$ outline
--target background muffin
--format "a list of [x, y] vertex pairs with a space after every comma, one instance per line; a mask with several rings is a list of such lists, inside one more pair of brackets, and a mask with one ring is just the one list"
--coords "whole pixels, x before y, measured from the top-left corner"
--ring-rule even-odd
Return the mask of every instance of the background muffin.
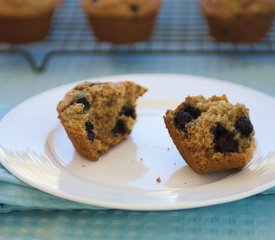
[[237, 43], [254, 43], [264, 38], [271, 26], [274, 16], [275, 4], [275, 0], [201, 0], [201, 7], [202, 11], [205, 16], [209, 26], [209, 32], [217, 41]]
[[150, 36], [154, 27], [156, 17], [161, 5], [161, 0], [83, 0], [83, 8], [88, 18], [93, 32], [97, 39], [101, 41], [104, 41], [116, 44], [131, 43], [147, 40]]
[[60, 1], [58, 0], [45, 0], [41, 1], [35, 0], [0, 0], [0, 42], [15, 43], [25, 43], [37, 41], [44, 39], [47, 35], [49, 31], [51, 23], [52, 16], [56, 7]]

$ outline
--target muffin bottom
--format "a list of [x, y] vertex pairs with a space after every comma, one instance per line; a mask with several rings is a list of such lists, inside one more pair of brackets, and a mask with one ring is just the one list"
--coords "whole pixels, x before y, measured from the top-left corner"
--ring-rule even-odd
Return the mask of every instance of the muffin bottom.
[[257, 14], [259, 15], [243, 15], [237, 16], [233, 18], [227, 19], [222, 19], [216, 16], [211, 16], [207, 15], [206, 17], [209, 27], [209, 32], [211, 36], [215, 38], [216, 41], [224, 42], [239, 43], [253, 43], [257, 42], [261, 40], [265, 37], [271, 26], [273, 19], [273, 14], [264, 15]]
[[37, 15], [25, 16], [0, 16], [0, 42], [4, 42], [8, 43], [17, 44], [33, 42], [43, 40], [47, 35], [50, 29], [52, 17], [53, 15], [53, 11], [49, 11], [42, 14]]
[[88, 17], [90, 24], [91, 29], [98, 40], [115, 44], [122, 44], [139, 42], [144, 41], [150, 38], [154, 25], [157, 13], [153, 13], [147, 16], [139, 17], [131, 17], [133, 18], [121, 17], [92, 16], [88, 14]]

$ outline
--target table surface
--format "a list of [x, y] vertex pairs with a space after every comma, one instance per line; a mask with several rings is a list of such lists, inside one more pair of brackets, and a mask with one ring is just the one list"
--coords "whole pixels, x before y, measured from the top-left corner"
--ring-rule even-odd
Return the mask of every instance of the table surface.
[[[146, 212], [114, 210], [89, 210], [85, 209], [75, 210], [35, 210], [11, 211], [0, 213], [0, 239], [203, 239], [274, 239], [275, 227], [275, 194], [264, 195], [260, 194], [249, 198], [230, 203], [208, 207], [184, 210], [159, 212], [150, 211]], [[6, 54], [0, 56], [0, 83], [1, 87], [0, 102], [1, 106], [11, 108], [28, 98], [45, 90], [71, 82], [100, 76], [137, 73], [176, 73], [210, 77], [243, 85], [253, 88], [275, 97], [275, 55], [271, 54], [248, 53], [227, 55], [202, 53], [198, 54], [169, 53], [157, 54], [152, 53], [126, 54], [122, 52], [109, 55], [96, 54], [84, 55], [59, 55], [51, 60], [44, 72], [34, 72], [21, 56]]]

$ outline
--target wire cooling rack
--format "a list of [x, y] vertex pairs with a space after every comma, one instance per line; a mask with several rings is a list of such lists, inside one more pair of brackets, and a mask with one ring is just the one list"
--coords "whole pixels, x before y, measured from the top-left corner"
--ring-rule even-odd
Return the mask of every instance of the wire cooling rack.
[[259, 53], [275, 53], [275, 27], [273, 26], [266, 39], [256, 44], [240, 45], [217, 43], [208, 35], [207, 25], [200, 11], [199, 4], [199, 0], [163, 0], [163, 6], [160, 13], [151, 39], [145, 42], [129, 45], [113, 45], [96, 41], [88, 25], [85, 15], [81, 9], [79, 0], [66, 0], [57, 10], [54, 17], [51, 31], [46, 39], [40, 43], [21, 45], [14, 45], [0, 44], [0, 54], [20, 54], [28, 61], [33, 70], [38, 71], [44, 70], [50, 60], [55, 56], [67, 54], [104, 54], [127, 53], [177, 53], [181, 54], [188, 53], [197, 54], [195, 53], [214, 54]]

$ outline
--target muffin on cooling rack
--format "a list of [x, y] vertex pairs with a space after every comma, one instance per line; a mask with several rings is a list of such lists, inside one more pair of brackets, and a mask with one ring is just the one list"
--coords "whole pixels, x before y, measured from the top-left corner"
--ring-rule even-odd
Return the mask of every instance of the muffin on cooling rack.
[[133, 43], [147, 40], [151, 35], [157, 15], [161, 6], [161, 0], [83, 0], [82, 5], [90, 23], [91, 29], [98, 40], [108, 42], [115, 44], [120, 44]]
[[112, 147], [118, 144], [127, 138], [135, 124], [137, 116], [136, 109], [136, 101], [138, 97], [143, 95], [148, 89], [129, 81], [123, 81], [125, 82], [109, 83], [111, 82], [99, 83], [95, 83], [89, 82], [81, 83], [76, 86], [66, 94], [62, 101], [60, 101], [57, 107], [59, 118], [77, 152], [81, 155], [91, 160], [97, 160], [101, 154], [105, 153]]
[[45, 0], [41, 1], [35, 0], [0, 0], [0, 42], [12, 43], [16, 44], [33, 42], [42, 40], [46, 37], [49, 31], [54, 10], [57, 6], [61, 0]]
[[240, 169], [246, 166], [251, 159], [255, 148], [254, 130], [249, 117], [249, 110], [242, 104], [238, 103], [234, 105], [230, 103], [225, 95], [221, 96], [213, 96], [207, 99], [200, 95], [200, 96], [187, 97], [175, 110], [168, 110], [164, 118], [165, 123], [171, 137], [183, 158], [192, 169], [198, 173], [204, 174], [218, 172], [233, 169]]
[[223, 42], [242, 43], [253, 43], [262, 40], [268, 32], [271, 26], [274, 17], [275, 7], [275, 0], [201, 0], [201, 9], [209, 25], [209, 33], [215, 40]]

